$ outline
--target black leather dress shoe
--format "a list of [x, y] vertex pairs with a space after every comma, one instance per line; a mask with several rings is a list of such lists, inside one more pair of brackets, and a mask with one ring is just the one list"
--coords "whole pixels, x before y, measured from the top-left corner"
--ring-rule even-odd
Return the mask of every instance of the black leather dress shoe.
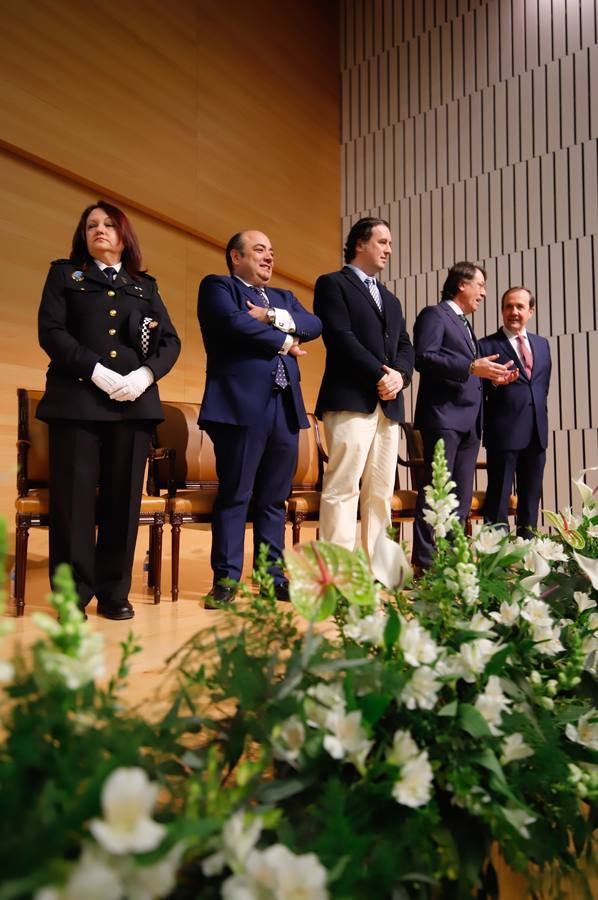
[[97, 614], [112, 620], [125, 620], [133, 618], [135, 614], [132, 606], [126, 598], [111, 604], [105, 604], [98, 601], [97, 608]]
[[220, 608], [224, 605], [231, 603], [235, 596], [237, 589], [235, 585], [228, 585], [217, 583], [212, 586], [210, 591], [205, 598], [204, 608], [212, 610]]
[[277, 600], [289, 602], [290, 600], [289, 590], [289, 586], [288, 582], [284, 582], [277, 584], [275, 584], [274, 589], [275, 595]]

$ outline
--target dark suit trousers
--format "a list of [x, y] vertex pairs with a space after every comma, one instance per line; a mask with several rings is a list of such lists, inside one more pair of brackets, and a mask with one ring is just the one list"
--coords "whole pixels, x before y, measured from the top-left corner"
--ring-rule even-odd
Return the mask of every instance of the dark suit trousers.
[[516, 479], [517, 503], [516, 523], [517, 534], [523, 537], [530, 537], [537, 524], [538, 514], [546, 456], [546, 452], [535, 437], [533, 442], [526, 448], [520, 450], [498, 451], [487, 447], [487, 460], [488, 482], [484, 512], [484, 521], [488, 523], [507, 523], [509, 498]]
[[128, 597], [138, 526], [143, 479], [153, 425], [143, 420], [91, 422], [59, 420], [49, 422], [50, 492], [50, 577], [60, 562], [71, 563], [81, 605], [87, 604], [95, 595], [106, 607]]
[[412, 563], [426, 569], [431, 563], [435, 547], [433, 532], [430, 526], [423, 520], [423, 512], [425, 505], [424, 486], [432, 483], [432, 464], [435, 447], [438, 440], [442, 438], [445, 444], [445, 452], [448, 468], [456, 484], [455, 493], [459, 502], [456, 513], [460, 521], [464, 523], [470, 511], [476, 462], [479, 450], [480, 440], [475, 430], [468, 432], [460, 432], [451, 430], [421, 429], [424, 449], [424, 481], [419, 491], [416, 506], [416, 516], [413, 529]]
[[285, 502], [289, 495], [298, 452], [298, 424], [288, 390], [274, 392], [261, 420], [250, 426], [240, 426], [206, 421], [203, 426], [214, 443], [219, 488], [212, 515], [212, 539], [211, 562], [215, 583], [224, 578], [240, 581], [243, 565], [245, 528], [251, 500], [254, 537], [254, 564], [262, 542], [268, 546], [269, 570], [277, 584], [284, 580], [282, 569], [276, 563], [284, 550]]

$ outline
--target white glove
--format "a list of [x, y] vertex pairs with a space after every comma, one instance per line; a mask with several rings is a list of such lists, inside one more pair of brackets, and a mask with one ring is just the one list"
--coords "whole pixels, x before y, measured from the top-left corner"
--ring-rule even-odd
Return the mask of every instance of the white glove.
[[121, 386], [115, 388], [110, 395], [111, 399], [118, 401], [132, 401], [137, 399], [154, 381], [154, 375], [151, 369], [145, 365], [123, 376]]
[[97, 363], [94, 368], [91, 377], [92, 382], [100, 389], [110, 395], [114, 391], [122, 386], [124, 379], [122, 375], [109, 369], [100, 363]]

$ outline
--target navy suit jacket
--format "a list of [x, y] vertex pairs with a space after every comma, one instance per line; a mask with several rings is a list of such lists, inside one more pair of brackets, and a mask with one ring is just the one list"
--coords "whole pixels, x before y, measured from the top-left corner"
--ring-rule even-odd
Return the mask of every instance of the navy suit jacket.
[[420, 374], [420, 379], [413, 425], [421, 429], [444, 429], [466, 432], [475, 430], [481, 437], [482, 415], [482, 386], [481, 379], [469, 373], [469, 368], [477, 353], [470, 341], [463, 323], [445, 300], [436, 305], [427, 307], [418, 314], [414, 328], [415, 368]]
[[[198, 298], [198, 317], [207, 356], [206, 384], [198, 423], [216, 422], [246, 426], [253, 425], [263, 414], [272, 396], [274, 377], [278, 359], [283, 359], [288, 376], [290, 389], [299, 427], [309, 428], [300, 387], [300, 373], [296, 358], [291, 355], [278, 356], [287, 335], [268, 323], [262, 323], [248, 313], [247, 301], [256, 302], [255, 294], [238, 279], [228, 276], [208, 275], [200, 283]], [[272, 307], [284, 309], [291, 313], [296, 325], [295, 335], [302, 343], [317, 338], [321, 332], [321, 322], [316, 316], [306, 311], [291, 292], [267, 287], [266, 292]]]
[[520, 450], [529, 446], [535, 434], [541, 447], [546, 449], [548, 440], [547, 398], [551, 373], [551, 360], [549, 342], [543, 337], [527, 332], [533, 356], [533, 366], [531, 379], [527, 378], [522, 363], [503, 330], [499, 330], [495, 333], [480, 340], [481, 355], [499, 354], [498, 363], [503, 364], [513, 359], [519, 370], [518, 379], [507, 385], [495, 387], [488, 381], [484, 381], [484, 446], [497, 450]]
[[340, 271], [320, 276], [315, 284], [314, 311], [322, 321], [324, 342], [327, 350], [325, 369], [316, 406], [316, 414], [320, 419], [325, 411], [373, 412], [379, 402], [386, 416], [393, 421], [400, 421], [405, 417], [402, 391], [394, 400], [379, 401], [376, 385], [384, 373], [382, 366], [386, 365], [402, 373], [404, 377], [404, 387], [408, 385], [412, 377], [414, 356], [399, 300], [379, 282], [377, 282], [384, 311], [379, 310], [368, 289], [351, 268], [345, 267]]

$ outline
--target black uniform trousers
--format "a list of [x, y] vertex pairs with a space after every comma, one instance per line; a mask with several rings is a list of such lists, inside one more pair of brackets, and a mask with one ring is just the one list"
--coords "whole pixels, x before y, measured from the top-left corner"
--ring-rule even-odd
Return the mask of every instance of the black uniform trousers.
[[87, 421], [53, 420], [49, 422], [50, 496], [50, 578], [59, 562], [69, 563], [72, 567], [81, 607], [85, 606], [95, 595], [105, 608], [117, 605], [128, 597], [138, 528], [143, 479], [153, 427], [150, 421], [133, 419], [113, 421]]

